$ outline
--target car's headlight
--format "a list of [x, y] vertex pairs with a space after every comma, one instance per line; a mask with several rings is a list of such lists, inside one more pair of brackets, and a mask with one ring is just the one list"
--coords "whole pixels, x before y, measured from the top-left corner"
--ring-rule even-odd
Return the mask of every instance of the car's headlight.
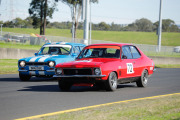
[[20, 61], [19, 65], [22, 67], [24, 67], [26, 65], [25, 61]]
[[97, 75], [101, 75], [101, 69], [99, 68], [94, 68], [94, 74]]
[[63, 74], [62, 73], [62, 68], [57, 68], [56, 70], [56, 74], [59, 75]]
[[48, 67], [54, 67], [55, 66], [55, 62], [51, 61], [50, 61], [48, 65], [50, 66]]

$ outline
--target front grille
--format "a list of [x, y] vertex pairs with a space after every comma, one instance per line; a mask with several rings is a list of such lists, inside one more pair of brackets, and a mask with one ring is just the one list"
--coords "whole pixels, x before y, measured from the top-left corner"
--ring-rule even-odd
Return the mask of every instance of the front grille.
[[27, 62], [26, 65], [48, 65], [48, 63], [46, 62]]
[[63, 69], [64, 75], [92, 75], [92, 69], [88, 68], [83, 68], [79, 69]]

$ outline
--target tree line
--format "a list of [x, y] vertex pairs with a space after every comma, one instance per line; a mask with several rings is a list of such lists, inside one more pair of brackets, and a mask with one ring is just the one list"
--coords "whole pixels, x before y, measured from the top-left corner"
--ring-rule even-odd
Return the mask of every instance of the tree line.
[[[92, 23], [92, 30], [112, 31], [134, 31], [151, 32], [156, 32], [158, 28], [158, 21], [154, 23], [153, 23], [149, 20], [145, 18], [141, 18], [143, 19], [139, 19], [134, 22], [130, 24], [116, 24], [113, 22], [110, 24], [104, 23], [106, 22], [102, 22], [95, 24], [97, 23]], [[3, 24], [3, 27], [8, 27], [29, 28], [33, 28], [33, 20], [31, 17], [27, 17], [26, 19], [17, 18], [11, 21], [5, 21], [7, 22], [0, 21], [0, 24]], [[173, 20], [169, 19], [163, 19], [162, 22], [162, 31], [165, 32], [180, 32], [180, 28], [178, 28], [178, 27]], [[68, 21], [66, 22], [47, 22], [46, 28], [64, 29], [71, 29], [72, 27], [72, 22]], [[77, 29], [83, 29], [83, 23], [79, 21]]]

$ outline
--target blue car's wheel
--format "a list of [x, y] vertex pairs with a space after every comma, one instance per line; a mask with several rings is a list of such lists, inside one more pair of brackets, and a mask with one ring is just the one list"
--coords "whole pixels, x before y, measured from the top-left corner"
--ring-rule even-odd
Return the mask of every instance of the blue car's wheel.
[[31, 77], [30, 75], [23, 75], [19, 73], [19, 77], [21, 81], [29, 81]]

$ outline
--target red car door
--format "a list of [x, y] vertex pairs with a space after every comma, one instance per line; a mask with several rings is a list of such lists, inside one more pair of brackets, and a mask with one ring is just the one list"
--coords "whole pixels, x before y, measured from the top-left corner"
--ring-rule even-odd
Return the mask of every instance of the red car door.
[[130, 48], [129, 46], [123, 46], [122, 48], [121, 61], [121, 65], [122, 69], [121, 67], [122, 71], [121, 70], [122, 74], [122, 76], [121, 74], [122, 78], [124, 78], [133, 77], [134, 75], [134, 64], [135, 62], [131, 53]]
[[137, 76], [141, 76], [141, 74], [143, 67], [143, 60], [141, 55], [137, 48], [134, 46], [130, 46], [130, 49], [132, 54], [134, 67], [134, 75]]

